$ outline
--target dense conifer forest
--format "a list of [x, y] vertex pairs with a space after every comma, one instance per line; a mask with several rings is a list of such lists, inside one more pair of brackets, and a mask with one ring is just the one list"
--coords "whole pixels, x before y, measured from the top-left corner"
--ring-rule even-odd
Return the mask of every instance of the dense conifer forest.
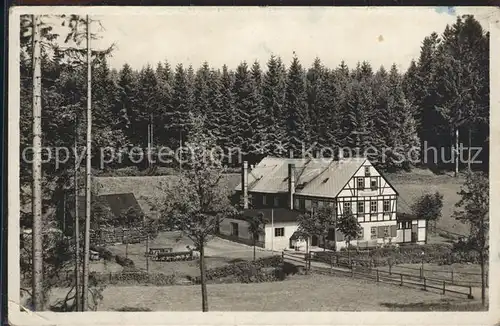
[[[126, 64], [118, 70], [110, 68], [104, 56], [94, 56], [92, 80], [94, 167], [99, 168], [100, 147], [129, 148], [136, 146], [147, 150], [151, 123], [153, 132], [153, 147], [167, 146], [176, 150], [190, 133], [189, 113], [205, 117], [206, 130], [212, 132], [222, 149], [239, 148], [244, 158], [253, 163], [267, 155], [301, 157], [303, 147], [317, 153], [323, 148], [347, 147], [361, 149], [376, 148], [378, 152], [371, 150], [365, 153], [384, 170], [410, 169], [415, 163], [407, 154], [422, 158], [425, 147], [445, 148], [445, 155], [435, 162], [428, 157], [425, 165], [439, 170], [452, 168], [450, 149], [458, 132], [460, 143], [483, 148], [479, 159], [486, 163], [473, 165], [473, 169], [487, 169], [489, 122], [489, 35], [472, 16], [463, 16], [440, 34], [433, 33], [422, 41], [420, 56], [411, 61], [407, 70], [402, 72], [395, 64], [389, 67], [374, 67], [368, 62], [361, 62], [350, 68], [342, 61], [335, 67], [326, 67], [318, 57], [310, 67], [304, 66], [296, 55], [291, 62], [284, 62], [277, 53], [264, 62], [242, 62], [236, 67], [212, 67], [208, 61], [197, 67], [180, 64], [173, 66], [167, 60], [135, 70]], [[80, 146], [84, 146], [86, 95], [86, 66], [70, 62], [66, 56], [45, 55], [42, 63], [43, 107], [43, 146], [74, 146], [76, 136]], [[24, 44], [21, 59], [21, 147], [31, 146], [31, 71], [28, 44]], [[106, 165], [109, 170], [136, 164], [140, 169], [147, 168], [147, 160], [135, 164], [127, 156]], [[467, 159], [467, 149], [462, 156]], [[331, 155], [327, 150], [322, 155]]]

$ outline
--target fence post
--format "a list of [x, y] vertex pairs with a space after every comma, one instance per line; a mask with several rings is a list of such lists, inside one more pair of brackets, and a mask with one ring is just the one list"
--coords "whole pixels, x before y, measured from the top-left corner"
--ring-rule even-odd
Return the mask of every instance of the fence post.
[[403, 286], [403, 276], [404, 275], [400, 274], [400, 286]]
[[351, 267], [350, 265], [351, 269], [351, 277], [354, 277], [354, 271], [352, 261], [351, 263]]
[[443, 294], [442, 292], [443, 296], [445, 293], [445, 289], [446, 281], [443, 281]]
[[113, 281], [112, 280], [112, 274], [110, 271], [109, 276], [109, 282]]
[[389, 275], [392, 275], [392, 266], [390, 263], [389, 268]]
[[335, 255], [336, 259], [336, 265], [338, 268], [339, 264], [339, 256], [337, 255]]
[[333, 256], [330, 255], [330, 274], [334, 273], [333, 272]]
[[468, 299], [473, 299], [472, 292], [472, 286], [469, 286], [469, 292]]
[[376, 272], [377, 278], [377, 282], [379, 282], [379, 271], [377, 267]]
[[423, 270], [424, 269], [420, 268], [420, 280], [424, 279], [423, 278]]
[[451, 274], [451, 283], [454, 283], [454, 273], [452, 269]]
[[428, 290], [426, 288], [426, 278], [423, 279], [424, 291]]

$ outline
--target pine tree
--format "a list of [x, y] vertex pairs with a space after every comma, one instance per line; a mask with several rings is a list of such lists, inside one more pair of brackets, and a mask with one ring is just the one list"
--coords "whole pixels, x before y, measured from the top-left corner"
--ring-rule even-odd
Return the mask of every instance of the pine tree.
[[264, 123], [265, 117], [263, 105], [262, 74], [259, 62], [255, 61], [251, 68], [252, 90], [250, 108], [249, 114], [251, 129], [253, 133], [252, 136], [249, 148], [250, 153], [249, 162], [253, 164], [259, 161], [268, 154], [268, 150], [266, 140], [267, 139], [266, 130]]
[[221, 135], [220, 144], [228, 156], [228, 162], [230, 165], [234, 165], [238, 164], [238, 160], [234, 156], [233, 149], [237, 149], [236, 136], [241, 131], [237, 129], [237, 119], [235, 103], [235, 97], [233, 93], [234, 82], [232, 72], [228, 70], [228, 66], [224, 65], [222, 71], [221, 82], [222, 106], [225, 118], [224, 123], [220, 125], [221, 129]]
[[262, 87], [262, 99], [265, 117], [264, 124], [265, 134], [267, 138], [266, 141], [268, 151], [274, 155], [282, 155], [284, 154], [280, 145], [285, 141], [285, 135], [286, 129], [283, 116], [285, 87], [284, 81], [286, 77], [284, 69], [280, 59], [274, 56], [271, 56], [267, 63], [267, 71], [264, 76]]
[[131, 68], [127, 63], [122, 68], [119, 73], [118, 90], [118, 97], [115, 108], [115, 112], [121, 117], [121, 121], [120, 125], [123, 131], [124, 130], [126, 135], [129, 140], [132, 139], [133, 135], [132, 129], [130, 127], [130, 116], [134, 114], [133, 111], [136, 110], [137, 96], [137, 81]]
[[170, 138], [172, 148], [178, 148], [181, 142], [185, 141], [188, 129], [188, 119], [191, 108], [191, 104], [189, 99], [190, 93], [189, 85], [186, 72], [181, 63], [176, 67], [174, 79], [172, 98], [172, 110], [167, 117], [167, 126], [168, 134], [172, 136]]
[[295, 55], [289, 68], [286, 82], [285, 105], [285, 110], [286, 118], [288, 151], [292, 153], [296, 157], [301, 156], [303, 147], [306, 150], [310, 144], [310, 137], [309, 133], [310, 129], [310, 125], [309, 116], [307, 110], [307, 97], [304, 71], [298, 59]]
[[236, 129], [240, 131], [235, 138], [235, 145], [241, 149], [241, 153], [245, 157], [250, 153], [251, 149], [250, 145], [254, 130], [252, 130], [252, 109], [254, 92], [253, 87], [252, 76], [247, 64], [243, 62], [236, 68], [235, 79], [233, 89], [235, 108], [235, 113], [238, 117], [236, 121]]
[[311, 68], [307, 71], [307, 97], [308, 111], [311, 123], [311, 129], [309, 130], [311, 138], [311, 143], [318, 143], [325, 138], [325, 131], [323, 122], [325, 118], [323, 114], [325, 110], [323, 106], [322, 98], [325, 94], [322, 92], [324, 91], [323, 86], [326, 82], [325, 70], [319, 58], [316, 57]]
[[216, 145], [220, 147], [226, 154], [227, 152], [223, 142], [224, 132], [231, 120], [232, 117], [226, 116], [224, 98], [225, 90], [222, 81], [222, 74], [217, 70], [212, 69], [210, 72], [207, 86], [208, 88], [208, 102], [209, 108], [205, 114], [205, 124], [209, 130], [212, 130], [213, 135], [215, 138]]
[[158, 93], [159, 105], [157, 114], [154, 118], [154, 139], [156, 144], [161, 145], [170, 145], [169, 138], [173, 136], [166, 127], [168, 122], [168, 118], [172, 113], [172, 101], [174, 77], [168, 61], [166, 61], [163, 65], [159, 62], [156, 70], [156, 74], [158, 89]]

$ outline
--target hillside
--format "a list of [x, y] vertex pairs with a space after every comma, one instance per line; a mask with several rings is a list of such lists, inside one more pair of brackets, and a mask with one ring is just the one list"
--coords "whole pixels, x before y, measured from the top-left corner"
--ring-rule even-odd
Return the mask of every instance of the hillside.
[[[452, 232], [460, 234], [466, 234], [468, 229], [466, 225], [455, 220], [452, 216], [455, 209], [455, 205], [459, 199], [458, 193], [461, 185], [464, 181], [463, 177], [455, 178], [449, 175], [437, 175], [428, 170], [420, 169], [415, 169], [411, 172], [387, 173], [386, 176], [400, 194], [400, 199], [398, 203], [398, 210], [405, 211], [409, 211], [409, 207], [414, 201], [418, 197], [426, 193], [432, 193], [438, 190], [443, 196], [443, 207], [441, 220], [437, 222], [437, 227]], [[96, 179], [100, 186], [100, 194], [123, 193], [133, 192], [135, 196], [146, 214], [155, 215], [151, 209], [148, 199], [154, 198], [159, 188], [173, 184], [177, 177], [172, 175], [170, 176], [148, 176], [126, 177], [97, 177]], [[240, 181], [240, 175], [236, 173], [226, 175], [225, 182], [228, 190], [233, 189], [237, 186]]]
[[462, 175], [456, 178], [450, 175], [437, 175], [428, 170], [420, 169], [415, 169], [410, 173], [389, 173], [385, 174], [390, 183], [396, 188], [400, 195], [398, 202], [398, 211], [407, 212], [410, 210], [410, 205], [419, 197], [424, 194], [439, 191], [443, 196], [443, 202], [442, 217], [437, 223], [437, 228], [443, 229], [447, 231], [464, 235], [468, 233], [468, 226], [454, 219], [452, 215], [456, 209], [455, 204], [459, 201], [460, 197], [458, 193], [465, 179]]

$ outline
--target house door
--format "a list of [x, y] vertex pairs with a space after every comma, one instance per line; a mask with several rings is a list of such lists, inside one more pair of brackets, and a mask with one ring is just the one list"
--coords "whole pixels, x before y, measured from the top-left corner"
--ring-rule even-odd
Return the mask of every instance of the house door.
[[318, 246], [318, 237], [314, 235], [313, 234], [311, 241], [311, 246]]
[[412, 225], [411, 232], [411, 242], [417, 242], [418, 238], [418, 226], [419, 225], [416, 224]]

